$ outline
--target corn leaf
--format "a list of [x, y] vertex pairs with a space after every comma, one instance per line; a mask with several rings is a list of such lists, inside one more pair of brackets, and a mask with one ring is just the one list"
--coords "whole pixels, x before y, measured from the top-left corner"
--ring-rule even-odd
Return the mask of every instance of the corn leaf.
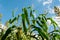
[[27, 30], [25, 22], [25, 16], [26, 15], [22, 14], [22, 18], [23, 28], [25, 34], [27, 34]]

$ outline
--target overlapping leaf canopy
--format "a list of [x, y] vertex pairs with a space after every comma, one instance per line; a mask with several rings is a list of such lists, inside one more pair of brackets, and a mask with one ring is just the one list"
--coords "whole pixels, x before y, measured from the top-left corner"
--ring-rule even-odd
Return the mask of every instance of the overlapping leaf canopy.
[[[18, 14], [16, 17], [14, 16], [14, 11], [12, 12], [13, 14], [12, 15], [13, 15], [13, 18], [8, 20], [8, 23], [9, 23], [8, 28], [4, 34], [2, 34], [3, 36], [1, 37], [1, 40], [35, 40], [36, 39], [36, 40], [45, 40], [46, 39], [46, 40], [57, 40], [57, 39], [59, 40], [60, 39], [60, 35], [59, 35], [60, 32], [59, 29], [57, 31], [56, 28], [58, 26], [52, 18], [48, 18], [46, 17], [47, 14], [41, 14], [38, 16], [36, 18], [34, 17], [33, 12], [35, 12], [35, 10], [33, 10], [31, 7], [25, 8], [22, 9], [22, 14]], [[48, 30], [47, 20], [50, 20], [52, 25], [54, 26], [54, 30], [52, 32], [49, 33]], [[20, 21], [22, 21], [22, 23], [19, 22], [20, 23], [20, 25], [17, 26], [17, 24], [16, 21], [20, 20]], [[32, 35], [32, 34], [34, 31], [37, 31], [38, 34], [37, 34], [38, 36], [36, 37], [36, 32], [35, 35]], [[17, 32], [14, 32], [15, 30], [17, 30]], [[22, 19], [19, 19], [21, 17]], [[36, 14], [38, 14], [36, 13]], [[57, 33], [57, 32], [59, 32]], [[29, 10], [29, 11], [28, 11]], [[22, 24], [22, 25], [21, 24]], [[21, 25], [21, 26], [20, 26]]]

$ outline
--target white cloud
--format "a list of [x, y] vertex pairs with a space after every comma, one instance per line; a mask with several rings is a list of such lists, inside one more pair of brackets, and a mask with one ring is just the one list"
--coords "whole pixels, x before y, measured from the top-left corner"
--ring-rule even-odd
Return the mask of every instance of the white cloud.
[[43, 3], [44, 4], [42, 5], [51, 4], [53, 0], [46, 0], [48, 1], [44, 1]]
[[48, 27], [49, 26], [51, 25], [51, 20], [47, 20]]
[[55, 16], [57, 17], [52, 17], [54, 21], [58, 24], [58, 27], [60, 27], [60, 17], [59, 17]]
[[49, 13], [55, 13], [53, 8], [50, 8], [49, 11]]
[[48, 7], [48, 11], [50, 14], [54, 14], [55, 12], [54, 13], [54, 8], [51, 8], [49, 5]]
[[60, 3], [60, 0], [59, 1]]

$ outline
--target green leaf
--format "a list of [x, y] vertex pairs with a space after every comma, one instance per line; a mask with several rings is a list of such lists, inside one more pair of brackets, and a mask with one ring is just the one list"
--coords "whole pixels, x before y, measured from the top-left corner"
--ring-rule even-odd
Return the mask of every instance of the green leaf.
[[60, 32], [59, 30], [54, 30], [50, 32], [49, 33], [49, 34], [55, 32]]
[[14, 11], [12, 11], [12, 17], [14, 17]]
[[58, 24], [51, 18], [47, 18], [48, 21], [48, 19], [51, 20], [52, 25], [53, 23], [54, 29], [55, 31], [57, 26], [58, 28]]
[[13, 27], [14, 28], [17, 26], [13, 25], [13, 26], [7, 29], [6, 33], [2, 36], [1, 40], [5, 40], [7, 36], [11, 33]]
[[36, 20], [32, 20], [32, 22], [35, 26], [36, 23]]
[[[36, 18], [40, 20], [38, 21], [36, 21], [39, 26], [46, 32], [47, 32], [48, 27], [47, 26], [45, 18], [41, 17], [40, 19], [40, 17]], [[44, 25], [44, 26], [43, 27], [43, 25]]]
[[28, 13], [26, 8], [23, 8], [23, 10], [26, 20], [28, 24], [29, 26], [30, 24], [28, 16]]
[[18, 17], [14, 17], [14, 18], [9, 20], [10, 25], [11, 24], [15, 22], [14, 21], [18, 20]]
[[57, 36], [60, 36], [59, 34], [55, 33], [54, 32], [53, 38], [51, 39], [56, 40], [56, 38], [60, 39], [60, 37]]
[[37, 27], [33, 25], [32, 24], [33, 28], [35, 28], [36, 31], [38, 31], [39, 35], [42, 36], [42, 37], [47, 39], [48, 40], [49, 40], [48, 35], [49, 34], [45, 34], [45, 32], [40, 29], [42, 28]]
[[34, 20], [34, 15], [31, 13], [34, 11], [30, 10], [30, 18], [31, 16]]
[[27, 34], [27, 30], [25, 22], [25, 16], [26, 15], [22, 14], [22, 18], [23, 28], [25, 34]]

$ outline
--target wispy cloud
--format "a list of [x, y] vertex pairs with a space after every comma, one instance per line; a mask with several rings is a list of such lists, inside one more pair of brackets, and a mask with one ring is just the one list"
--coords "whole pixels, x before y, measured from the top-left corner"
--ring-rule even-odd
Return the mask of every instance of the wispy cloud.
[[44, 1], [43, 3], [44, 4], [42, 5], [51, 4], [53, 0], [46, 0], [48, 1]]
[[43, 0], [38, 0], [36, 1], [41, 2]]
[[59, 8], [60, 10], [60, 6], [56, 6]]
[[49, 11], [49, 13], [55, 13], [54, 10], [55, 9], [50, 8]]
[[59, 1], [60, 3], [60, 0]]
[[48, 6], [48, 9], [50, 14], [54, 14], [55, 12], [54, 13], [54, 8], [52, 8]]

